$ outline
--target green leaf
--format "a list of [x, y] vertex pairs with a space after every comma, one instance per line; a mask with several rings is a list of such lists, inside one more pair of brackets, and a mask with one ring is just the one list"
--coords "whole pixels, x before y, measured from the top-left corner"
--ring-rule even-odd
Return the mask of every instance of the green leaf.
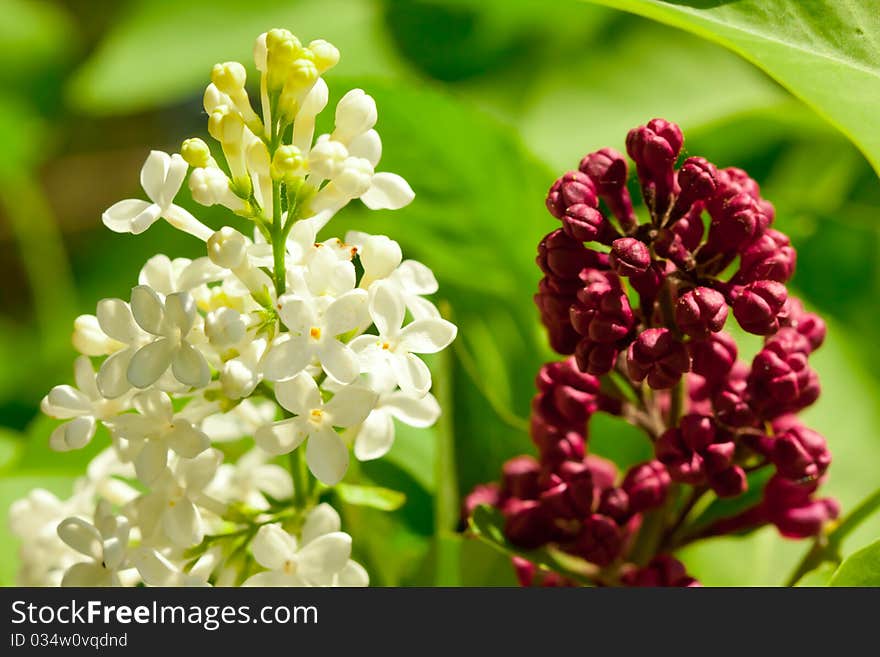
[[0, 472], [7, 471], [16, 464], [23, 450], [23, 436], [19, 433], [0, 426]]
[[854, 553], [844, 560], [832, 577], [830, 585], [836, 587], [875, 587], [880, 586], [880, 539], [870, 545]]
[[357, 506], [364, 506], [385, 511], [393, 511], [402, 507], [406, 501], [406, 497], [403, 493], [382, 487], [340, 483], [335, 488], [336, 493], [345, 503]]
[[262, 32], [277, 27], [289, 28], [307, 43], [314, 38], [325, 38], [341, 48], [342, 58], [335, 73], [346, 75], [390, 75], [398, 69], [395, 56], [386, 45], [388, 39], [380, 38], [381, 21], [374, 3], [361, 0], [302, 0], [295, 2], [277, 2], [273, 0], [190, 0], [186, 2], [140, 0], [132, 4], [70, 81], [68, 90], [71, 103], [79, 109], [97, 114], [119, 114], [155, 107], [201, 95], [201, 91], [208, 84], [211, 67], [217, 62], [240, 61], [253, 73], [252, 49], [255, 38]]
[[880, 39], [880, 14], [874, 4], [851, 0], [817, 0], [809, 2], [796, 2], [792, 0], [742, 0], [738, 2], [699, 2], [695, 0], [664, 2], [653, 0], [593, 0], [597, 3], [631, 12], [689, 31], [727, 47], [759, 67], [809, 105], [857, 144], [876, 169], [880, 172], [880, 128], [876, 120], [877, 101], [880, 96], [880, 52], [876, 45]]

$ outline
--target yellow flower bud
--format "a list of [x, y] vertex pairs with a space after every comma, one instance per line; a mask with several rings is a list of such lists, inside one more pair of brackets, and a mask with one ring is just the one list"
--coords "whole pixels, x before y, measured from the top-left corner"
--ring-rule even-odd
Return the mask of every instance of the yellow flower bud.
[[191, 138], [184, 141], [181, 147], [181, 154], [185, 161], [191, 166], [195, 168], [202, 168], [216, 165], [208, 146], [201, 138]]
[[300, 149], [292, 145], [282, 145], [276, 151], [273, 157], [271, 167], [271, 174], [273, 179], [278, 180], [287, 179], [303, 175], [307, 172], [305, 159]]
[[246, 82], [246, 71], [243, 65], [238, 62], [227, 62], [225, 63], [219, 63], [214, 66], [211, 73], [211, 80], [220, 91], [230, 96], [237, 95], [244, 86]]
[[312, 41], [307, 48], [313, 53], [315, 65], [321, 74], [333, 67], [338, 63], [340, 56], [339, 50], [333, 44], [321, 39]]

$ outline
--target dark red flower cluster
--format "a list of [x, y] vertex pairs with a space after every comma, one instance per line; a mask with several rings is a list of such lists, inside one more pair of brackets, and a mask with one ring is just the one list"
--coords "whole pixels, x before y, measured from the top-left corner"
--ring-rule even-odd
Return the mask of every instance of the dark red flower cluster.
[[[772, 227], [774, 207], [761, 196], [758, 184], [739, 168], [719, 169], [701, 157], [687, 157], [679, 164], [684, 139], [677, 125], [657, 118], [630, 131], [625, 142], [649, 219], [640, 223], [630, 195], [627, 158], [608, 147], [583, 157], [578, 170], [567, 173], [551, 186], [545, 205], [562, 224], [539, 243], [537, 262], [544, 275], [535, 298], [553, 349], [570, 358], [545, 365], [538, 374], [530, 431], [540, 457], [519, 456], [504, 465], [501, 486], [478, 488], [467, 504], [488, 503], [502, 509], [508, 540], [526, 550], [549, 544], [595, 565], [598, 581], [634, 585], [694, 585], [681, 564], [666, 553], [695, 537], [688, 535], [689, 513], [703, 495], [737, 498], [749, 488], [749, 472], [774, 468], [760, 503], [702, 529], [700, 537], [772, 523], [788, 538], [813, 536], [839, 512], [835, 501], [813, 497], [829, 466], [830, 454], [823, 438], [797, 421], [795, 414], [818, 399], [819, 380], [807, 361], [825, 338], [825, 324], [789, 294], [785, 284], [795, 272], [796, 254], [787, 237]], [[618, 415], [644, 429], [654, 444], [655, 460], [633, 466], [619, 478], [612, 464], [587, 453], [587, 425], [595, 411]], [[765, 337], [763, 346], [749, 364], [739, 360], [736, 341], [722, 330], [731, 315], [742, 330]], [[522, 564], [517, 567], [523, 582], [545, 582]]]

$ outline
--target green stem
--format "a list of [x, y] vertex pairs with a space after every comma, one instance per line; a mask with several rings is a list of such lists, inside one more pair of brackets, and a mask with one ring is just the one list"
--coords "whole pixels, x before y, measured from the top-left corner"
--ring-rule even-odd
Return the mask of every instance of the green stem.
[[286, 243], [283, 233], [281, 206], [281, 183], [274, 180], [272, 184], [273, 197], [272, 249], [273, 253], [275, 286], [277, 295], [280, 296], [286, 291], [286, 269], [285, 265]]
[[298, 448], [289, 453], [289, 463], [294, 489], [294, 504], [297, 509], [305, 509], [309, 502], [311, 494], [311, 477], [306, 464], [302, 449]]
[[863, 522], [880, 508], [880, 488], [864, 500], [827, 534], [819, 535], [813, 545], [793, 572], [786, 585], [793, 586], [806, 574], [826, 562], [840, 562], [840, 548], [843, 540]]

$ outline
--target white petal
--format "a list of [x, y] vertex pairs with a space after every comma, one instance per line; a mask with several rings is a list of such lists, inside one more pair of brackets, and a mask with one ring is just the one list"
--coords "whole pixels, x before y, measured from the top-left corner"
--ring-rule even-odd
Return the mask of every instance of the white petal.
[[88, 556], [97, 561], [101, 560], [103, 549], [103, 543], [101, 535], [93, 525], [78, 517], [65, 518], [58, 526], [57, 531], [58, 535], [64, 543], [81, 554]]
[[194, 458], [205, 450], [210, 446], [210, 439], [205, 433], [194, 427], [191, 423], [186, 420], [177, 420], [170, 431], [166, 433], [165, 439], [170, 447], [178, 454], [186, 458]]
[[441, 315], [437, 307], [429, 300], [413, 294], [406, 295], [406, 305], [412, 315], [414, 320], [427, 319], [440, 319]]
[[296, 336], [284, 342], [276, 342], [266, 354], [262, 361], [264, 377], [271, 381], [279, 381], [299, 374], [311, 360], [311, 351], [307, 345], [306, 339], [301, 336]]
[[284, 381], [278, 382], [275, 386], [275, 396], [279, 403], [287, 410], [298, 415], [307, 414], [312, 410], [323, 406], [320, 392], [317, 384], [309, 374], [302, 372], [292, 378]]
[[131, 299], [131, 312], [138, 325], [146, 331], [155, 335], [161, 335], [164, 328], [163, 322], [165, 315], [163, 304], [157, 293], [150, 287], [143, 285], [132, 288]]
[[405, 312], [405, 306], [397, 290], [390, 285], [378, 283], [374, 286], [370, 303], [370, 314], [379, 332], [381, 337], [393, 337], [397, 335], [403, 323]]
[[85, 356], [80, 356], [75, 360], [74, 367], [75, 380], [79, 390], [92, 400], [96, 401], [100, 399], [100, 394], [97, 388], [96, 381], [96, 375], [90, 359]]
[[434, 396], [429, 393], [421, 397], [399, 391], [390, 394], [382, 400], [382, 408], [390, 412], [394, 417], [411, 426], [423, 428], [433, 425], [439, 417], [441, 412], [439, 404]]
[[308, 435], [303, 422], [300, 418], [293, 418], [263, 426], [257, 429], [254, 435], [255, 442], [260, 448], [273, 455], [279, 455], [286, 454], [297, 448], [305, 439]]
[[360, 428], [354, 442], [354, 454], [359, 461], [366, 461], [379, 458], [387, 454], [393, 444], [395, 433], [394, 424], [390, 415], [383, 409], [379, 409], [369, 415]]
[[347, 447], [339, 435], [329, 427], [324, 429], [312, 432], [307, 443], [306, 458], [309, 468], [316, 478], [327, 485], [331, 486], [336, 484], [342, 479], [348, 467], [349, 456]]
[[381, 158], [382, 150], [382, 143], [379, 135], [373, 128], [356, 137], [350, 141], [348, 148], [350, 155], [368, 160], [374, 168]]
[[290, 473], [284, 468], [276, 464], [267, 464], [257, 468], [256, 481], [256, 485], [259, 490], [270, 495], [275, 499], [282, 500], [290, 498], [293, 493], [293, 487]]
[[95, 587], [108, 586], [110, 582], [109, 572], [95, 563], [84, 563], [73, 564], [66, 572], [61, 582], [61, 587]]
[[303, 544], [307, 544], [322, 535], [340, 531], [341, 525], [341, 520], [339, 514], [333, 507], [326, 503], [321, 503], [312, 510], [308, 515], [303, 525], [301, 533]]
[[336, 340], [332, 340], [321, 346], [318, 355], [324, 371], [335, 380], [344, 384], [354, 381], [360, 372], [360, 363], [356, 354], [352, 349]]
[[448, 346], [455, 338], [457, 334], [457, 327], [452, 323], [442, 319], [421, 319], [413, 322], [403, 328], [400, 334], [399, 347], [409, 352], [424, 354], [436, 353]]
[[298, 571], [304, 578], [317, 577], [340, 572], [346, 566], [351, 554], [351, 538], [347, 533], [337, 531], [320, 536], [302, 547], [297, 555]]
[[335, 115], [335, 127], [333, 138], [347, 144], [352, 138], [365, 132], [373, 127], [377, 120], [377, 110], [375, 100], [361, 89], [352, 89], [341, 98], [337, 105]]
[[177, 470], [181, 479], [189, 491], [202, 491], [211, 483], [223, 461], [223, 453], [216, 449], [209, 449], [202, 452], [195, 457], [178, 463]]
[[46, 414], [61, 419], [74, 417], [92, 412], [92, 402], [85, 394], [69, 385], [54, 386], [44, 400], [43, 409]]
[[157, 254], [149, 259], [141, 269], [138, 278], [138, 283], [151, 288], [164, 294], [169, 294], [175, 291], [174, 286], [174, 268], [169, 257], [163, 254]]
[[131, 389], [127, 376], [127, 371], [135, 349], [124, 349], [108, 357], [101, 365], [96, 380], [101, 395], [108, 399], [116, 399]]
[[95, 315], [84, 314], [77, 317], [74, 322], [74, 329], [72, 337], [72, 344], [78, 352], [87, 356], [103, 356], [108, 355], [122, 348], [123, 344], [107, 336], [101, 328]]
[[203, 537], [203, 530], [199, 513], [197, 509], [189, 499], [184, 498], [175, 502], [173, 506], [168, 506], [162, 516], [162, 527], [165, 534], [175, 546], [183, 548], [194, 546], [201, 542]]
[[142, 167], [140, 175], [140, 179], [141, 185], [149, 198], [155, 202], [160, 203], [163, 189], [170, 164], [171, 159], [169, 155], [161, 151], [153, 150], [149, 154]]
[[355, 385], [349, 385], [338, 390], [334, 396], [325, 406], [325, 411], [332, 419], [333, 426], [344, 427], [354, 426], [362, 422], [375, 407], [378, 397], [377, 393], [366, 387]]
[[163, 209], [172, 203], [182, 184], [188, 170], [188, 165], [180, 154], [175, 153], [171, 156], [170, 161], [158, 203]]
[[196, 348], [188, 342], [183, 342], [175, 351], [172, 357], [172, 370], [175, 378], [182, 383], [189, 386], [199, 388], [206, 386], [210, 382], [211, 375], [209, 366], [203, 354]]
[[368, 311], [368, 293], [364, 290], [352, 290], [335, 299], [327, 308], [324, 315], [324, 328], [330, 336], [338, 336], [364, 324], [369, 316]]
[[96, 318], [101, 329], [107, 336], [125, 344], [129, 344], [135, 340], [140, 332], [135, 322], [128, 304], [120, 299], [103, 299], [97, 305]]
[[359, 563], [349, 560], [343, 569], [339, 573], [337, 577], [337, 586], [344, 587], [365, 587], [369, 585], [369, 576], [366, 570]]
[[121, 233], [132, 233], [132, 225], [136, 219], [146, 212], [148, 216], [155, 215], [153, 221], [159, 218], [159, 208], [154, 204], [138, 199], [125, 199], [114, 204], [103, 213], [102, 220], [106, 227], [114, 232]]
[[82, 448], [88, 444], [94, 436], [96, 425], [95, 418], [90, 416], [76, 418], [57, 427], [52, 433], [49, 442], [51, 448], [56, 451], [68, 451]]
[[281, 570], [287, 560], [292, 560], [297, 550], [296, 541], [277, 524], [270, 524], [260, 527], [251, 545], [253, 556], [260, 565], [270, 570]]
[[244, 587], [301, 587], [308, 586], [308, 583], [300, 576], [296, 574], [288, 574], [281, 571], [265, 571], [254, 575], [247, 579], [242, 585]]
[[147, 390], [136, 395], [133, 399], [133, 407], [152, 424], [167, 424], [171, 422], [173, 417], [173, 406], [170, 397], [164, 392], [157, 390]]
[[432, 294], [438, 291], [439, 287], [438, 283], [431, 269], [419, 262], [414, 260], [404, 260], [393, 274], [393, 278], [408, 292], [420, 295]]
[[186, 292], [179, 292], [167, 296], [165, 303], [165, 313], [166, 321], [171, 325], [180, 330], [181, 336], [186, 336], [192, 328], [196, 314], [195, 302], [190, 294]]
[[126, 375], [132, 386], [143, 389], [148, 387], [155, 383], [169, 367], [175, 350], [169, 339], [161, 338], [141, 348], [132, 356], [128, 366]]
[[156, 481], [165, 470], [167, 463], [167, 448], [163, 442], [156, 440], [148, 440], [135, 458], [134, 463], [136, 473], [138, 478], [144, 483], [148, 485]]
[[154, 549], [145, 547], [139, 547], [132, 551], [130, 557], [132, 564], [137, 570], [146, 585], [163, 587], [174, 585], [178, 574], [177, 570], [172, 563]]
[[413, 354], [400, 355], [395, 353], [389, 361], [397, 378], [399, 387], [405, 392], [421, 395], [427, 393], [431, 386], [431, 376], [430, 371], [423, 361]]
[[278, 300], [279, 310], [279, 315], [285, 325], [292, 331], [298, 331], [303, 329], [307, 329], [317, 323], [313, 305], [305, 300], [292, 295], [284, 295]]
[[369, 208], [374, 210], [381, 209], [399, 209], [407, 205], [413, 200], [415, 195], [409, 184], [399, 175], [386, 172], [379, 172], [373, 176], [371, 185], [368, 191], [361, 196], [361, 201]]

